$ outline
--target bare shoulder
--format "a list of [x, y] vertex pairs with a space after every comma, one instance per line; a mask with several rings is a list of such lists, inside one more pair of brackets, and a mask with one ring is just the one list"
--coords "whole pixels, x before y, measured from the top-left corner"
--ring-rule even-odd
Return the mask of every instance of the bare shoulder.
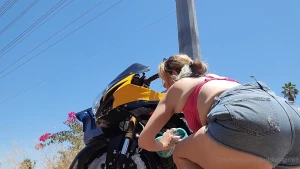
[[187, 92], [188, 91], [189, 91], [192, 86], [191, 84], [193, 83], [194, 79], [188, 78], [185, 78], [181, 79], [177, 81], [168, 89], [167, 94], [170, 98], [179, 99], [183, 97]]
[[175, 82], [168, 90], [169, 93], [170, 91], [170, 94], [168, 98], [176, 102], [176, 104], [174, 108], [175, 112], [182, 112], [183, 109], [187, 99], [193, 90], [200, 82], [204, 80], [204, 77], [200, 77], [198, 78], [183, 78]]
[[174, 88], [171, 90], [179, 90], [186, 91], [195, 86], [194, 84], [196, 84], [200, 82], [201, 80], [201, 79], [203, 80], [204, 78], [183, 78], [179, 80], [174, 83], [169, 90], [172, 88]]
[[173, 85], [175, 88], [179, 87], [179, 88], [183, 86], [183, 85], [187, 85], [186, 84], [191, 82], [195, 80], [195, 78], [183, 78], [179, 80], [174, 83]]
[[192, 89], [198, 84], [205, 79], [203, 78], [205, 77], [200, 77], [198, 78], [183, 78], [179, 80], [172, 85], [169, 90], [173, 92], [177, 92], [181, 93], [181, 97], [184, 97], [184, 95], [189, 94]]
[[180, 80], [176, 82], [168, 89], [167, 93], [175, 93], [173, 92], [179, 93], [177, 92], [182, 93], [184, 89], [184, 84], [186, 84], [188, 80], [186, 79], [180, 79]]

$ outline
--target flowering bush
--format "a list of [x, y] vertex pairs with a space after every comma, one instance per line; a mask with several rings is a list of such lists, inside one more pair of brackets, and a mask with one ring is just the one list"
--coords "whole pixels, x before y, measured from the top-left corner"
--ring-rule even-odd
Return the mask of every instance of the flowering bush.
[[41, 136], [39, 140], [43, 142], [44, 142], [53, 134], [49, 133], [45, 133], [45, 134]]
[[71, 144], [71, 148], [79, 149], [84, 145], [83, 140], [83, 136], [82, 127], [81, 123], [76, 120], [75, 112], [70, 112], [68, 115], [68, 119], [62, 123], [66, 124], [65, 125], [69, 126], [70, 130], [57, 132], [58, 133], [46, 133], [41, 136], [40, 137], [39, 139], [40, 143], [36, 144], [34, 148], [38, 150], [41, 149], [48, 145], [56, 143], [60, 143], [67, 142]]

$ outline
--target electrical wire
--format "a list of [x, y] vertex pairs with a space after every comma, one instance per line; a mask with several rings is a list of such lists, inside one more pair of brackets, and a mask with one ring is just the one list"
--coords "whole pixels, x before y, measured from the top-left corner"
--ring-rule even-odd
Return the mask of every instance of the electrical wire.
[[10, 2], [10, 0], [7, 0], [2, 6], [0, 9], [0, 13], [2, 13], [2, 12]]
[[16, 0], [15, 0], [10, 4], [9, 5], [6, 9], [5, 8], [1, 14], [0, 12], [0, 17], [4, 15], [6, 11], [7, 11], [18, 1]]
[[56, 73], [49, 77], [33, 85], [18, 93], [0, 102], [0, 105], [3, 104], [8, 101], [15, 98], [24, 93], [32, 89], [33, 88], [45, 83], [55, 77], [63, 73], [69, 69], [95, 56], [109, 49], [126, 40], [134, 36], [143, 31], [156, 24], [168, 17], [176, 12], [177, 11], [174, 11], [170, 13], [149, 24], [135, 32], [119, 40], [105, 48], [100, 51], [81, 60]]
[[90, 20], [85, 23], [76, 29], [74, 30], [70, 33], [63, 37], [46, 48], [37, 54], [33, 56], [24, 62], [7, 73], [0, 77], [0, 81], [2, 79], [13, 72], [21, 67], [38, 56], [49, 49], [57, 44], [74, 33], [79, 30], [83, 27], [90, 23], [90, 22], [94, 21], [94, 20], [102, 15], [107, 12], [111, 9], [113, 8], [123, 1], [124, 0], [121, 0], [119, 1], [102, 12], [94, 17]]
[[[21, 38], [29, 31], [32, 29], [43, 20], [48, 16], [55, 10], [63, 4], [66, 0], [62, 0], [59, 2], [53, 7], [49, 10], [33, 24], [24, 31], [16, 38], [11, 42], [3, 48], [0, 50], [0, 54], [1, 54], [12, 45]], [[0, 57], [1, 58], [3, 55], [0, 56]]]
[[[14, 48], [30, 35], [38, 29], [52, 18], [58, 13], [66, 7], [72, 2], [74, 1], [72, 0], [71, 0], [60, 9], [51, 16], [41, 24], [32, 31], [29, 33], [18, 42], [13, 45], [10, 49], [6, 50], [6, 52], [2, 53], [0, 56], [1, 57], [8, 53], [10, 51]], [[1, 74], [3, 72], [13, 65], [12, 63], [12, 65], [7, 67], [0, 71]]]
[[10, 27], [23, 16], [39, 1], [40, 0], [36, 0], [30, 4], [24, 11], [23, 10], [19, 16], [18, 16], [4, 28], [0, 31], [0, 35], [1, 35]]
[[[8, 66], [7, 67], [0, 71], [0, 73], [4, 72], [6, 70], [11, 67], [25, 57], [29, 54], [31, 53], [54, 37], [65, 29], [72, 25], [73, 24], [78, 20], [93, 10], [103, 2], [105, 1], [103, 0], [102, 0], [91, 8], [81, 15], [64, 27], [55, 33], [47, 39], [41, 43], [24, 55]], [[50, 48], [63, 39], [70, 35], [69, 33], [68, 35], [64, 36], [64, 37], [57, 41], [49, 47], [43, 50], [43, 51], [36, 55], [32, 57], [28, 60], [24, 62], [21, 66], [25, 64], [29, 61], [31, 60], [45, 51]], [[16, 68], [11, 71], [5, 75], [0, 77], [0, 79], [1, 79], [6, 76], [20, 67], [20, 64], [19, 67]], [[77, 30], [74, 31], [70, 33], [72, 34], [73, 33], [77, 31]], [[98, 17], [102, 15], [104, 13], [101, 13]], [[118, 3], [121, 2], [120, 0]], [[104, 14], [106, 12], [105, 10]], [[79, 27], [78, 29], [80, 29]]]

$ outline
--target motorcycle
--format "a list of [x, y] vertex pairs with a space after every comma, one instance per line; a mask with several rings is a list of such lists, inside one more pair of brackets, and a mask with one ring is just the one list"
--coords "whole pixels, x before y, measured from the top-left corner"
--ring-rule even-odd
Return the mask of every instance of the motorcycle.
[[[172, 156], [167, 158], [162, 158], [155, 152], [149, 152], [138, 147], [138, 139], [141, 132], [154, 111], [159, 101], [163, 96], [163, 92], [158, 92], [150, 89], [150, 83], [159, 78], [157, 73], [146, 79], [146, 72], [150, 70], [150, 67], [138, 63], [134, 63], [126, 69], [113, 80], [108, 85], [96, 98], [92, 107], [76, 114], [76, 118], [83, 123], [84, 140], [85, 146], [76, 156], [70, 166], [70, 169], [158, 169], [175, 169], [176, 167], [173, 161]], [[175, 113], [168, 122], [157, 135], [157, 137], [162, 135], [167, 129], [174, 128], [181, 128], [185, 129], [188, 135], [192, 134], [186, 122], [182, 113]]]

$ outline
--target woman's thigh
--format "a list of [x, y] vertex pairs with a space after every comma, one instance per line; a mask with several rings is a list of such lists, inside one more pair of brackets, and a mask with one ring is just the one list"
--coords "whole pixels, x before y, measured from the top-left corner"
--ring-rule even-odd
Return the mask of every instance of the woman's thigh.
[[256, 156], [229, 148], [218, 143], [209, 136], [207, 135], [205, 127], [203, 127], [194, 134], [183, 140], [177, 144], [173, 155], [178, 157], [187, 159], [199, 165], [203, 168], [208, 169], [238, 169], [242, 168], [247, 169], [271, 169], [272, 165], [269, 163]]

